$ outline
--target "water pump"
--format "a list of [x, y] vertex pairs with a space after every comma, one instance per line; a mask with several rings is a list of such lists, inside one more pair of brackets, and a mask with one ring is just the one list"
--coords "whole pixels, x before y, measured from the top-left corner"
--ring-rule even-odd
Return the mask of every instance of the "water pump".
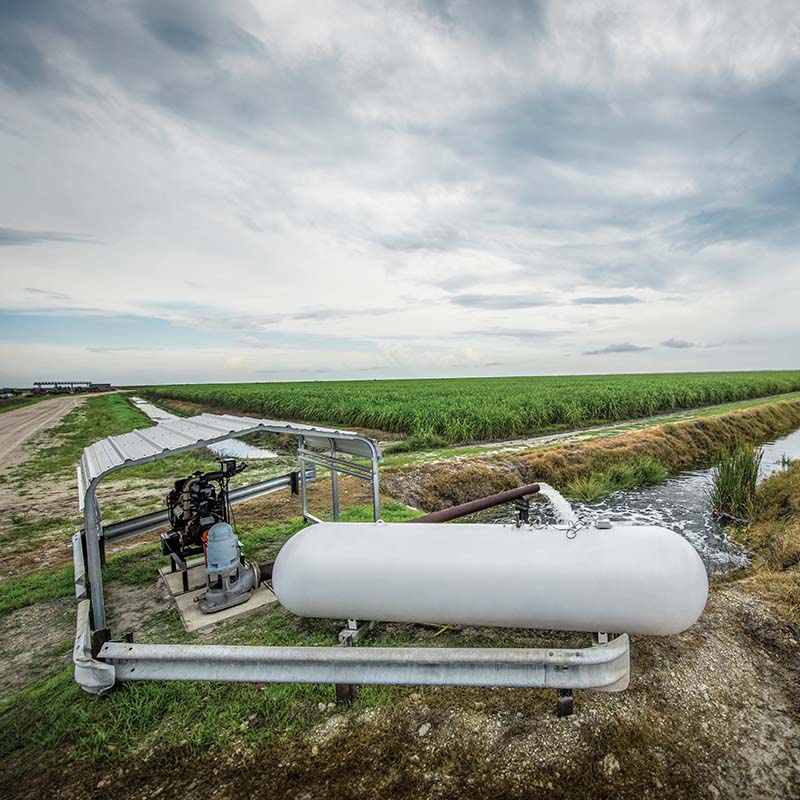
[[205, 562], [206, 591], [196, 599], [202, 612], [209, 614], [246, 602], [261, 581], [258, 564], [247, 564], [242, 556], [240, 543], [230, 523], [233, 517], [230, 507], [229, 484], [231, 477], [245, 470], [246, 464], [230, 459], [221, 460], [220, 470], [205, 473], [197, 472], [176, 482], [166, 498], [171, 530], [161, 535], [162, 554], [170, 557], [173, 571], [177, 568], [183, 573], [183, 591], [189, 591], [187, 558], [193, 555], [203, 554]]
[[246, 602], [260, 583], [260, 572], [257, 564], [247, 564], [241, 554], [241, 547], [238, 538], [230, 525], [225, 522], [217, 522], [203, 535], [206, 553], [206, 592], [196, 599], [202, 613], [213, 613]]

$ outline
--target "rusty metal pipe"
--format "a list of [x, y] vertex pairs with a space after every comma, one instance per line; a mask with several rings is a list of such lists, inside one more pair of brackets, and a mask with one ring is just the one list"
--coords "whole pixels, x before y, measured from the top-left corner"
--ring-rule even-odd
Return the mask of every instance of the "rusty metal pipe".
[[523, 497], [538, 493], [540, 488], [538, 482], [509, 490], [431, 513], [408, 521], [416, 523], [440, 523], [449, 521]]

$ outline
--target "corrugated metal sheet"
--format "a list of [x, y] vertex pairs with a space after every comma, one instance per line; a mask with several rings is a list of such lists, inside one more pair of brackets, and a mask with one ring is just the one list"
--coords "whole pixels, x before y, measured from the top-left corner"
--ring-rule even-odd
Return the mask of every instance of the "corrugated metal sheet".
[[86, 489], [92, 481], [123, 466], [149, 462], [172, 452], [190, 449], [258, 431], [305, 437], [306, 446], [329, 450], [333, 444], [338, 453], [366, 458], [381, 457], [380, 450], [374, 440], [356, 433], [294, 423], [229, 415], [204, 414], [198, 416], [166, 421], [149, 428], [106, 438], [84, 449], [78, 469], [78, 484], [81, 506]]

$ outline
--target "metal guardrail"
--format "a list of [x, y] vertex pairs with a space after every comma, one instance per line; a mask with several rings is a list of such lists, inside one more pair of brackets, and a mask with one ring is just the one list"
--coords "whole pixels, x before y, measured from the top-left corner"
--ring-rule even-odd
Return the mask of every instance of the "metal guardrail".
[[[103, 526], [103, 536], [106, 541], [121, 541], [169, 525], [168, 513], [166, 509]], [[257, 498], [270, 493], [291, 487], [293, 482], [292, 473], [274, 477], [264, 481], [236, 488], [230, 491], [229, 498], [232, 504]], [[316, 468], [312, 466], [305, 469], [307, 482], [316, 480]]]
[[486, 686], [574, 689], [594, 689], [613, 692], [627, 689], [630, 668], [629, 637], [624, 634], [607, 643], [583, 649], [467, 648], [427, 648], [279, 647], [149, 644], [105, 642], [98, 657], [115, 671], [112, 681], [151, 680], [186, 680], [271, 683], [276, 682]]

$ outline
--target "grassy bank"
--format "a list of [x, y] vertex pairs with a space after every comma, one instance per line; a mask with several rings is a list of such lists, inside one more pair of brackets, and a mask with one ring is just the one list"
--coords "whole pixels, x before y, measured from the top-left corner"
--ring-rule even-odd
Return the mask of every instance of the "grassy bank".
[[570, 481], [566, 488], [566, 495], [570, 498], [579, 500], [588, 501], [605, 496], [617, 491], [629, 490], [639, 486], [656, 484], [668, 477], [669, 471], [664, 465], [649, 457], [645, 457], [628, 464], [616, 464], [603, 471], [595, 472], [590, 475], [578, 477]]
[[544, 481], [569, 494], [571, 486], [577, 497], [594, 497], [615, 486], [615, 481], [628, 482], [627, 489], [640, 476], [645, 483], [652, 477], [675, 472], [712, 461], [725, 449], [733, 448], [740, 442], [758, 444], [800, 427], [800, 400], [787, 400], [729, 413], [661, 425], [608, 438], [540, 448], [532, 451], [431, 462], [383, 470], [382, 484], [392, 495], [411, 505], [431, 511], [539, 480]]
[[437, 447], [446, 444], [500, 440], [548, 431], [637, 418], [672, 411], [800, 390], [800, 371], [703, 373], [413, 380], [181, 385], [149, 387], [148, 396], [197, 403], [261, 416], [370, 429], [408, 435], [411, 440], [400, 449]]
[[800, 462], [794, 462], [785, 471], [772, 476], [757, 489], [751, 512], [753, 520], [753, 525], [733, 528], [731, 534], [753, 552], [753, 576], [748, 585], [765, 599], [782, 618], [791, 624], [800, 625]]

